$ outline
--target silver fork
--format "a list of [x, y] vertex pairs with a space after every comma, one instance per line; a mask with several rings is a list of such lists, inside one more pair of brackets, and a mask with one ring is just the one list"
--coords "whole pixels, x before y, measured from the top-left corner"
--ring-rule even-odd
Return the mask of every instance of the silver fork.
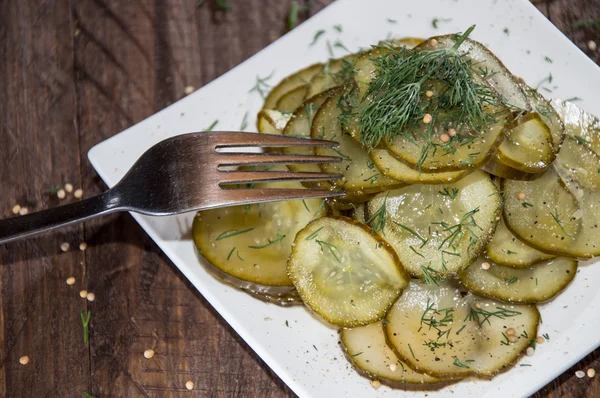
[[320, 189], [293, 189], [259, 188], [223, 189], [224, 185], [252, 184], [262, 182], [331, 180], [341, 178], [339, 174], [305, 172], [229, 170], [234, 166], [277, 164], [325, 163], [341, 161], [339, 157], [308, 155], [288, 155], [277, 153], [238, 153], [221, 151], [228, 148], [253, 147], [301, 147], [314, 146], [335, 147], [337, 143], [330, 141], [271, 135], [237, 132], [203, 132], [186, 134], [167, 139], [153, 146], [142, 155], [122, 179], [112, 188], [100, 195], [77, 202], [26, 215], [0, 220], [0, 244], [15, 240], [102, 215], [122, 211], [130, 211], [153, 216], [163, 216], [227, 206], [295, 199], [334, 197], [344, 196], [343, 192]]

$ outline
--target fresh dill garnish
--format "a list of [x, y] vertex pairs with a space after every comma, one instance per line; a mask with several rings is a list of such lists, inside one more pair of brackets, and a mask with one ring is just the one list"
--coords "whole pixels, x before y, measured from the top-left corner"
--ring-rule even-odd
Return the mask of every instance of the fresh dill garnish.
[[409, 349], [413, 358], [416, 359], [416, 358], [412, 349], [411, 345], [409, 343], [408, 345]]
[[465, 235], [467, 235], [470, 241], [467, 247], [467, 252], [470, 252], [471, 247], [476, 244], [480, 237], [475, 232], [476, 227], [481, 230], [483, 229], [475, 222], [474, 216], [479, 210], [479, 206], [463, 215], [459, 223], [451, 226], [444, 222], [431, 223], [439, 225], [443, 228], [443, 231], [449, 233], [449, 234], [439, 245], [438, 249], [440, 249], [446, 244], [448, 248], [456, 249], [461, 243]]
[[543, 84], [547, 82], [548, 83], [552, 83], [553, 79], [553, 77], [551, 73], [550, 72], [549, 76], [540, 81], [536, 87], [536, 90], [540, 88]]
[[432, 26], [434, 29], [438, 29], [440, 21], [441, 22], [450, 22], [453, 20], [450, 18], [439, 18], [435, 17], [437, 18], [433, 18], [431, 22]]
[[318, 209], [315, 211], [314, 216], [315, 216], [321, 212], [324, 208], [325, 204], [325, 200], [324, 198], [321, 202], [321, 203]]
[[413, 246], [409, 246], [409, 249], [419, 256], [423, 258], [425, 258], [425, 256], [421, 253], [416, 250]]
[[229, 253], [227, 257], [227, 260], [229, 260], [231, 256], [236, 249], [236, 247], [233, 247]]
[[463, 368], [470, 369], [470, 367], [462, 363], [461, 362], [458, 358], [455, 358], [453, 365]]
[[459, 335], [466, 326], [467, 325], [464, 325], [454, 334]]
[[383, 203], [369, 218], [366, 222], [372, 229], [373, 233], [383, 232], [386, 224], [387, 218], [387, 206], [386, 208], [387, 201], [390, 191], [388, 191], [384, 199]]
[[430, 352], [435, 352], [436, 349], [441, 347], [445, 347], [446, 345], [446, 343], [440, 343], [436, 341], [432, 340], [431, 340], [423, 342], [425, 343], [422, 344], [426, 346], [432, 351]]
[[83, 311], [80, 312], [80, 316], [82, 324], [83, 330], [83, 338], [84, 344], [88, 344], [89, 332], [89, 325], [91, 318], [91, 310], [87, 310], [89, 311], [85, 315]]
[[520, 336], [526, 338], [527, 340], [528, 336], [528, 333], [525, 331], [523, 331]]
[[359, 352], [359, 353], [351, 355], [353, 357], [359, 356], [359, 355], [363, 354], [363, 352]]
[[314, 239], [318, 234], [324, 227], [322, 226], [316, 230], [304, 239], [308, 241]]
[[236, 255], [240, 261], [244, 262], [244, 259], [240, 256], [239, 251], [240, 250], [236, 250]]
[[53, 194], [55, 194], [63, 188], [62, 186], [54, 186], [56, 187], [52, 187], [44, 191], [44, 193]]
[[339, 250], [337, 247], [327, 242], [320, 240], [317, 239], [316, 242], [320, 245], [322, 250], [323, 250], [324, 247], [334, 256], [337, 261], [341, 263], [340, 257], [338, 256]]
[[266, 91], [270, 89], [271, 85], [267, 82], [272, 76], [274, 72], [273, 70], [268, 76], [264, 77], [256, 76], [256, 82], [254, 86], [248, 91], [250, 92], [254, 92], [254, 91], [258, 92], [260, 96], [264, 99], [266, 96]]
[[543, 334], [542, 337], [543, 337], [548, 341], [550, 340], [549, 335], [550, 334], [545, 333], [547, 334]]
[[545, 55], [544, 60], [549, 63], [553, 63], [553, 61], [550, 57], [546, 56]]
[[342, 160], [348, 161], [352, 161], [352, 158], [346, 155], [340, 151], [336, 148], [330, 148], [337, 154], [342, 158]]
[[289, 323], [287, 319], [285, 322], [286, 327], [289, 327]]
[[336, 31], [341, 33], [343, 30], [343, 29], [342, 25], [338, 24], [336, 25], [333, 26], [333, 27]]
[[334, 48], [340, 48], [344, 50], [349, 53], [351, 53], [351, 52], [339, 39], [335, 41], [333, 45]]
[[215, 0], [215, 3], [217, 7], [223, 10], [227, 10], [231, 9], [231, 5], [229, 4], [227, 0]]
[[454, 308], [451, 307], [440, 309], [435, 308], [433, 303], [428, 299], [425, 311], [421, 314], [420, 326], [417, 332], [419, 332], [426, 326], [429, 330], [433, 329], [437, 331], [437, 340], [444, 336], [448, 339], [451, 328], [450, 327], [454, 320], [453, 318]]
[[510, 277], [507, 281], [507, 282], [509, 285], [513, 284], [518, 281], [518, 278], [514, 276], [510, 276]]
[[[371, 59], [376, 68], [375, 78], [371, 81], [364, 97], [373, 99], [359, 109], [360, 141], [367, 149], [372, 149], [383, 139], [390, 140], [399, 135], [414, 142], [415, 129], [427, 139], [429, 144], [424, 146], [417, 167], [422, 164], [430, 152], [436, 150], [439, 145], [433, 143], [434, 127], [438, 122], [447, 124], [451, 122], [481, 132], [495, 117], [485, 110], [488, 104], [500, 104], [499, 96], [491, 88], [478, 83], [474, 78], [471, 59], [457, 50], [475, 28], [471, 26], [464, 34], [455, 37], [455, 46], [429, 50], [412, 50], [405, 47], [398, 49], [387, 49], [383, 55]], [[435, 101], [424, 101], [423, 97], [431, 82], [441, 85], [439, 98]], [[427, 110], [435, 120], [423, 127], [422, 119]], [[349, 111], [340, 107], [343, 115]], [[428, 109], [435, 105], [435, 109]]]
[[530, 203], [526, 201], [524, 201], [523, 200], [522, 205], [524, 208], [533, 207], [533, 204]]
[[328, 51], [330, 57], [333, 58], [334, 56], [333, 47], [332, 49], [331, 43], [328, 39], [326, 42], [326, 44]]
[[314, 345], [313, 344], [313, 348], [317, 351], [318, 351], [317, 347]]
[[288, 16], [288, 30], [292, 30], [293, 29], [297, 26], [299, 13], [301, 8], [297, 1], [296, 0], [292, 0]]
[[496, 317], [500, 319], [506, 319], [510, 317], [514, 317], [522, 313], [517, 311], [496, 306], [496, 311], [492, 312], [481, 308], [477, 308], [469, 307], [469, 312], [463, 321], [474, 321], [478, 323], [480, 327], [486, 322], [490, 323], [489, 318]]
[[439, 286], [439, 282], [443, 279], [438, 271], [437, 271], [429, 266], [421, 266], [421, 271], [422, 271], [425, 282], [430, 285], [434, 285]]
[[315, 112], [316, 109], [317, 111], [320, 107], [320, 105], [308, 102], [304, 104], [304, 109], [307, 116], [307, 120], [309, 129], [309, 131], [312, 126], [312, 123]]
[[600, 26], [600, 18], [593, 18], [591, 19], [579, 21], [575, 24], [574, 25], [575, 28], [586, 28], [594, 26]]
[[370, 184], [376, 183], [378, 176], [382, 175], [379, 173], [377, 173], [363, 180], [365, 182], [370, 182]]
[[569, 102], [580, 101], [582, 100], [582, 98], [575, 96], [576, 97], [572, 97], [564, 100], [565, 102]]
[[392, 222], [402, 229], [408, 232], [412, 235], [414, 236], [422, 242], [421, 248], [422, 247], [428, 242], [428, 239], [423, 238], [419, 233], [408, 227], [402, 224], [395, 221]]
[[263, 245], [256, 245], [248, 246], [248, 248], [257, 249], [262, 249], [270, 246], [276, 243], [280, 243], [283, 248], [283, 244], [282, 242], [286, 235], [284, 235], [277, 233], [277, 237], [276, 238], [272, 240], [269, 238], [267, 238], [268, 243], [267, 243]]
[[302, 199], [302, 202], [306, 210], [310, 213], [310, 209], [309, 209], [307, 204], [306, 203], [304, 199]]
[[508, 28], [504, 28], [503, 31], [505, 34], [509, 35], [510, 32]]
[[563, 221], [557, 209], [555, 208], [553, 213], [550, 214], [553, 219], [557, 224], [561, 230], [563, 234], [573, 239], [575, 239], [575, 235], [569, 233], [565, 230], [564, 225], [572, 226], [574, 224]]
[[97, 398], [88, 392], [86, 391], [85, 391], [81, 392], [84, 394], [85, 398]]
[[254, 230], [254, 228], [250, 228], [242, 230], [234, 229], [225, 231], [218, 235], [216, 239], [217, 241], [228, 238]]
[[525, 367], [530, 367], [533, 365], [529, 364], [521, 364], [518, 366]]
[[392, 24], [396, 24], [397, 22], [397, 20], [391, 18], [387, 18], [387, 22], [391, 23]]
[[240, 128], [241, 131], [245, 130], [248, 124], [247, 120], [248, 116], [248, 112], [245, 112], [241, 123]]
[[310, 46], [313, 46], [324, 33], [325, 35], [325, 30], [321, 29], [316, 32], [311, 43], [310, 42]]
[[450, 199], [452, 200], [455, 199], [458, 194], [459, 190], [459, 189], [454, 187], [449, 190], [449, 188], [445, 187], [443, 191], [439, 191], [439, 195], [440, 193], [442, 196], [446, 196]]
[[217, 119], [218, 120], [214, 120], [210, 126], [203, 131], [212, 131], [217, 124], [218, 124], [219, 120]]
[[390, 322], [388, 319], [384, 318], [382, 320], [382, 324], [385, 325], [385, 324], [389, 324]]
[[583, 145], [589, 145], [590, 143], [589, 141], [580, 136], [576, 135], [574, 137], [578, 143], [578, 144]]
[[503, 340], [501, 341], [500, 342], [501, 345], [509, 345], [509, 340], [507, 335], [503, 332], [502, 331]]
[[517, 254], [518, 253], [510, 250], [507, 250], [507, 255]]

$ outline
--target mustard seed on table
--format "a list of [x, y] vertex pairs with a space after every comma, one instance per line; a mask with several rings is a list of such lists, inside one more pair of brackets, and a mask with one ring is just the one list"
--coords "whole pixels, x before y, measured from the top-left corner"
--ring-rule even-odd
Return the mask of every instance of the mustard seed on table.
[[64, 199], [66, 197], [66, 193], [64, 189], [61, 189], [57, 191], [57, 197], [60, 199]]
[[66, 185], [65, 183], [64, 190], [68, 193], [72, 193], [74, 188], [73, 189], [73, 185], [69, 183], [67, 183]]
[[13, 206], [12, 211], [14, 215], [15, 213], [15, 215], [19, 214], [19, 213], [21, 209], [20, 205], [17, 204]]
[[88, 301], [93, 302], [95, 299], [95, 294], [91, 292], [87, 293], [86, 297]]
[[26, 207], [21, 207], [19, 211], [19, 215], [24, 216], [22, 215], [27, 215], [28, 213], [28, 208]]
[[80, 293], [79, 292], [81, 298], [87, 298], [88, 292], [85, 290], [81, 290]]
[[19, 363], [22, 365], [27, 365], [29, 362], [29, 357], [27, 356], [21, 356], [19, 359]]
[[82, 189], [78, 189], [74, 191], [74, 197], [78, 199], [82, 198], [83, 194], [83, 193]]
[[82, 242], [79, 244], [79, 248], [81, 251], [85, 251], [87, 248], [87, 244], [86, 242]]
[[61, 251], [66, 252], [69, 250], [70, 246], [71, 245], [67, 242], [63, 242], [60, 247]]
[[186, 382], [185, 385], [188, 390], [193, 390], [194, 386], [194, 383], [190, 380]]
[[70, 277], [66, 279], [66, 283], [69, 285], [74, 285], [76, 281], [74, 277]]
[[151, 359], [154, 355], [155, 354], [154, 350], [150, 349], [146, 349], [143, 354], [146, 359]]

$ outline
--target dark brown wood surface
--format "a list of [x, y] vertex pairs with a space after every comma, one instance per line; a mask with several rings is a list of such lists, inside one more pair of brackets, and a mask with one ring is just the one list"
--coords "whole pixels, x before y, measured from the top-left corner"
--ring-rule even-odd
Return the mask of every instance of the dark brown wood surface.
[[[184, 278], [128, 214], [100, 219], [41, 237], [0, 246], [0, 397], [84, 397], [83, 390], [99, 397], [282, 397], [295, 395], [275, 376]], [[285, 34], [290, 0], [230, 0], [231, 10], [222, 10], [211, 0], [196, 8], [197, 0], [1, 0], [0, 9], [0, 217], [12, 216], [12, 207], [17, 203], [33, 211], [61, 204], [51, 188], [69, 183], [83, 189], [85, 198], [106, 189], [87, 160], [87, 151], [94, 145], [140, 121], [184, 96], [185, 86], [201, 87]], [[598, 63], [600, 52], [591, 52], [585, 44], [592, 39], [600, 44], [600, 25], [577, 29], [577, 22], [600, 17], [600, 0], [533, 1], [545, 14]], [[574, 377], [575, 369], [600, 368], [599, 349], [536, 394], [540, 397], [600, 397], [600, 380]], [[83, 344], [80, 312], [92, 310], [89, 345]], [[313, 1], [310, 11], [301, 14], [301, 20], [323, 8], [330, 0]], [[94, 293], [97, 299], [91, 303], [78, 296], [82, 288]], [[157, 353], [151, 360], [144, 359], [143, 352], [150, 347]], [[60, 249], [62, 242], [69, 242], [72, 248], [64, 254]], [[196, 383], [193, 392], [184, 388], [187, 379]], [[31, 359], [25, 367], [18, 362], [24, 354]], [[70, 275], [77, 279], [72, 287], [64, 282]], [[89, 248], [83, 253], [77, 246], [85, 240]], [[75, 200], [71, 194], [62, 202]]]

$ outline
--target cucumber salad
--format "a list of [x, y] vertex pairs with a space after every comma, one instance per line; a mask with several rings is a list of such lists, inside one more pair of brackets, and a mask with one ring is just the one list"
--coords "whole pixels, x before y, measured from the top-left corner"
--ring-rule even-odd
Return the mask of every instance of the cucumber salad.
[[341, 180], [316, 182], [284, 182], [268, 185], [280, 188], [318, 187], [345, 191], [346, 197], [334, 200], [308, 199], [199, 211], [193, 223], [194, 244], [216, 277], [260, 299], [283, 306], [302, 305], [326, 322], [338, 326], [344, 354], [360, 374], [371, 379], [375, 387], [382, 383], [397, 388], [439, 388], [467, 377], [489, 378], [511, 367], [524, 355], [534, 353], [541, 318], [536, 304], [555, 298], [577, 275], [578, 260], [600, 255], [600, 121], [569, 102], [549, 100], [512, 74], [490, 50], [470, 37], [473, 27], [464, 32], [421, 40], [412, 38], [384, 41], [367, 50], [305, 68], [279, 82], [268, 95], [257, 119], [258, 132], [332, 140], [340, 144], [335, 148], [285, 148], [289, 154], [311, 154], [339, 156], [342, 162], [327, 165], [303, 164], [288, 166], [292, 171], [341, 173]]

